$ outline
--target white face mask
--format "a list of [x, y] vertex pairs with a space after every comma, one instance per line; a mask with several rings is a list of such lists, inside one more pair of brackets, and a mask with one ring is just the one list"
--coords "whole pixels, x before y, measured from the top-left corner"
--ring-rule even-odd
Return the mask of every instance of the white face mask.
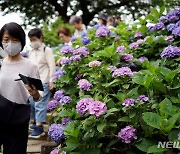
[[16, 43], [2, 43], [4, 51], [8, 54], [8, 55], [13, 56], [17, 55], [19, 52], [20, 54], [20, 52], [22, 48], [22, 46], [20, 42]]
[[33, 41], [35, 42], [31, 42], [30, 45], [33, 49], [37, 49], [41, 46], [41, 42], [39, 41]]

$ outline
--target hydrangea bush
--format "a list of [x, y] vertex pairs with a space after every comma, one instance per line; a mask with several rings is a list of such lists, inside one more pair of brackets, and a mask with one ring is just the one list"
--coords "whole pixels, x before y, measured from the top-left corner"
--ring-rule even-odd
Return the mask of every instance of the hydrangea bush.
[[[135, 24], [129, 25], [121, 23], [113, 32], [106, 27], [102, 27], [98, 29], [92, 29], [85, 38], [77, 39], [73, 42], [73, 47], [63, 47], [61, 51], [64, 57], [61, 62], [62, 66], [55, 74], [54, 80], [57, 91], [54, 96], [54, 101], [49, 103], [49, 110], [57, 113], [53, 120], [55, 121], [50, 127], [49, 134], [50, 138], [62, 146], [59, 152], [74, 153], [91, 153], [95, 154], [106, 153], [160, 153], [165, 152], [167, 153], [178, 152], [178, 149], [169, 149], [157, 147], [159, 141], [178, 141], [180, 137], [180, 40], [179, 32], [180, 24], [180, 9], [172, 10], [168, 14], [164, 14], [165, 9], [163, 6], [159, 11], [155, 9], [144, 19], [140, 18]], [[152, 26], [147, 26], [150, 22]]]

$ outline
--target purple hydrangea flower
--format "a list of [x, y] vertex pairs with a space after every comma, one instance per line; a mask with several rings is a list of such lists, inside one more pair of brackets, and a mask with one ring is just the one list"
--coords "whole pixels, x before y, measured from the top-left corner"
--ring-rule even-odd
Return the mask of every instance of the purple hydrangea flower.
[[167, 26], [167, 31], [173, 31], [174, 27], [175, 29], [175, 24], [170, 24], [168, 25]]
[[55, 79], [57, 79], [62, 76], [66, 74], [66, 71], [61, 68], [55, 73], [54, 78]]
[[114, 38], [114, 42], [115, 40], [116, 42], [120, 40], [120, 38], [121, 37], [117, 36]]
[[101, 28], [97, 29], [96, 33], [96, 37], [105, 37], [110, 35], [110, 31], [106, 26], [102, 26], [104, 27], [99, 27]]
[[180, 16], [180, 9], [178, 9], [170, 11], [167, 15], [168, 18], [172, 16]]
[[116, 53], [120, 54], [121, 52], [125, 50], [125, 48], [122, 44], [122, 46], [119, 46], [116, 51]]
[[175, 28], [176, 28], [180, 27], [180, 20], [175, 24]]
[[58, 101], [57, 100], [53, 100], [49, 102], [48, 101], [47, 110], [47, 111], [51, 111], [57, 108], [58, 106]]
[[160, 56], [162, 57], [160, 58], [165, 58], [170, 59], [175, 57], [179, 57], [180, 55], [180, 47], [172, 46], [170, 45], [164, 49]]
[[72, 118], [67, 117], [69, 118], [65, 118], [63, 119], [61, 124], [65, 126], [66, 125], [73, 120], [70, 119]]
[[79, 80], [82, 76], [82, 74], [77, 74], [75, 78], [75, 80]]
[[101, 66], [101, 62], [99, 61], [91, 61], [93, 62], [89, 62], [88, 66], [89, 64], [89, 67], [100, 67]]
[[102, 24], [97, 24], [92, 28], [98, 29], [102, 27], [106, 27]]
[[51, 124], [50, 129], [49, 127], [48, 135], [53, 141], [58, 142], [65, 137], [63, 128], [61, 124], [57, 124], [53, 123], [55, 124]]
[[121, 129], [119, 133], [118, 132], [118, 136], [122, 141], [122, 142], [126, 143], [130, 143], [135, 139], [137, 139], [136, 133], [136, 129], [132, 127], [128, 126], [124, 127], [126, 128]]
[[130, 54], [125, 53], [125, 54], [122, 55], [122, 59], [127, 62], [133, 61], [134, 57]]
[[134, 42], [130, 44], [129, 47], [131, 49], [138, 48], [139, 47], [139, 43], [135, 42]]
[[59, 90], [55, 92], [54, 97], [55, 100], [60, 101], [60, 99], [64, 97], [65, 92], [63, 90]]
[[66, 154], [66, 152], [64, 151], [62, 151], [61, 154]]
[[68, 45], [64, 45], [66, 46], [63, 46], [61, 50], [61, 54], [65, 55], [64, 54], [72, 53], [74, 49], [70, 46]]
[[71, 62], [69, 58], [62, 58], [60, 62], [61, 65], [67, 65]]
[[155, 27], [153, 26], [149, 26], [148, 29], [149, 32], [151, 32], [155, 31]]
[[149, 98], [144, 95], [141, 95], [136, 99], [141, 102], [145, 102], [149, 101]]
[[84, 47], [81, 47], [79, 48], [75, 50], [74, 50], [73, 54], [75, 55], [79, 54], [85, 56], [86, 56], [90, 53], [89, 52], [88, 48]]
[[174, 37], [171, 35], [169, 36], [168, 36], [164, 39], [167, 41], [173, 42], [174, 41]]
[[64, 105], [71, 102], [73, 100], [68, 96], [63, 96], [65, 97], [61, 98], [60, 102], [63, 106]]
[[89, 37], [85, 37], [81, 39], [83, 40], [81, 41], [83, 45], [87, 45], [90, 41], [90, 38]]
[[89, 107], [89, 113], [95, 115], [97, 116], [95, 117], [99, 117], [99, 116], [106, 113], [107, 109], [106, 104], [102, 102], [98, 101], [93, 101], [93, 102], [89, 104], [88, 109]]
[[144, 41], [143, 39], [142, 39], [140, 39], [136, 41], [139, 45], [145, 42]]
[[165, 27], [164, 23], [160, 22], [161, 23], [157, 23], [154, 27], [155, 30], [157, 31], [163, 29]]
[[52, 150], [50, 154], [58, 154], [59, 150], [61, 150], [57, 147], [53, 150]]
[[81, 60], [81, 56], [79, 55], [75, 55], [71, 57], [70, 56], [70, 60], [71, 62], [76, 61], [80, 61]]
[[179, 18], [179, 17], [175, 15], [174, 16], [170, 16], [168, 19], [169, 22], [174, 22], [180, 19]]
[[127, 106], [125, 107], [134, 106], [135, 100], [131, 98], [127, 99], [125, 99], [122, 105]]
[[180, 36], [180, 27], [173, 29], [172, 34], [174, 34], [176, 36]]
[[23, 51], [19, 53], [21, 54], [21, 55], [26, 58], [29, 56], [27, 52]]
[[89, 109], [89, 104], [91, 104], [95, 101], [91, 98], [85, 98], [81, 100], [77, 103], [76, 108], [77, 113], [82, 114], [86, 113]]
[[80, 79], [78, 82], [78, 85], [81, 91], [86, 91], [90, 90], [93, 86], [92, 85], [88, 80], [84, 79]]
[[140, 38], [144, 35], [140, 32], [136, 32], [134, 36], [134, 38]]
[[113, 77], [126, 76], [127, 76], [131, 77], [133, 74], [133, 73], [129, 67], [121, 67], [121, 68], [114, 70], [113, 75]]
[[113, 71], [114, 71], [118, 68], [115, 66], [111, 66], [113, 65], [110, 66], [107, 68]]
[[159, 22], [165, 23], [164, 24], [168, 22], [168, 20], [167, 16], [161, 16], [159, 20]]
[[142, 63], [147, 60], [148, 60], [148, 58], [144, 56], [141, 57], [137, 60], [140, 60], [138, 61]]
[[180, 132], [178, 135], [178, 140], [180, 140]]
[[71, 40], [71, 42], [75, 42], [77, 38], [76, 37], [72, 37]]

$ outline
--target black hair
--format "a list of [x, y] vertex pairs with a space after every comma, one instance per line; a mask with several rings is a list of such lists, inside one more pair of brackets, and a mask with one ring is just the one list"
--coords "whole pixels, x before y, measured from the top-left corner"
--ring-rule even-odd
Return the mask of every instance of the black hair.
[[5, 32], [9, 32], [8, 33], [10, 36], [15, 38], [19, 40], [20, 41], [22, 46], [21, 51], [22, 51], [26, 43], [26, 38], [25, 38], [26, 36], [24, 31], [20, 25], [14, 22], [11, 22], [6, 24], [1, 28], [0, 33], [0, 45], [3, 49], [2, 40], [3, 36]]
[[43, 35], [42, 30], [38, 28], [33, 28], [35, 29], [31, 29], [28, 34], [28, 37], [34, 37], [34, 36], [38, 38], [39, 40], [42, 36], [43, 38]]

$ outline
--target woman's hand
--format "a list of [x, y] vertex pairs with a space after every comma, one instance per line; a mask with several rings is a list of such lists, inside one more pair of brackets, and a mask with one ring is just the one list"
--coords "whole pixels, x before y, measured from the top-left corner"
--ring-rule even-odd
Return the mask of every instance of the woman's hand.
[[53, 82], [49, 82], [49, 90], [51, 90], [55, 87], [54, 86]]
[[38, 101], [40, 97], [40, 95], [38, 91], [34, 85], [28, 86], [30, 85], [25, 85], [26, 88], [31, 96], [33, 97], [34, 101]]

